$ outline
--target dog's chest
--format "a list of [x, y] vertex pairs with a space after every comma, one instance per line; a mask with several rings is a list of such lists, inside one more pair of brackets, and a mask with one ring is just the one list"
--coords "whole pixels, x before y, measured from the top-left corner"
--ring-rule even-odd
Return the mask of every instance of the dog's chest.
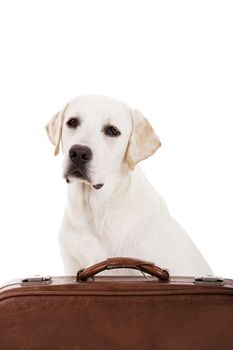
[[72, 191], [70, 193], [68, 205], [69, 217], [70, 222], [75, 231], [73, 236], [77, 242], [77, 246], [81, 247], [82, 240], [86, 243], [87, 238], [93, 248], [97, 245], [102, 247], [111, 255], [121, 254], [126, 247], [133, 246], [138, 242], [137, 237], [138, 227], [142, 221], [141, 211], [144, 205], [142, 199], [139, 207], [137, 198], [132, 199], [128, 192], [124, 190], [116, 192], [111, 197], [104, 197], [99, 195], [99, 192], [90, 192], [84, 196], [82, 192], [78, 195]]
[[91, 213], [90, 228], [103, 242], [107, 242], [112, 241], [110, 242], [117, 241], [115, 243], [123, 236], [127, 229], [127, 225], [126, 214], [122, 213], [122, 209], [121, 211], [120, 208], [113, 206], [95, 208], [95, 210], [92, 209]]

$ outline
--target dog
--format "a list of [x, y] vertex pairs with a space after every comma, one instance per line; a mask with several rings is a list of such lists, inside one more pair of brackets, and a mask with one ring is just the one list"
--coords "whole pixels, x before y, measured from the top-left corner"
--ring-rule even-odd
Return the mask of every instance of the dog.
[[194, 244], [182, 228], [170, 214], [164, 201], [148, 181], [137, 163], [147, 158], [157, 151], [161, 145], [160, 139], [148, 121], [141, 112], [130, 107], [126, 104], [110, 97], [91, 95], [74, 98], [68, 102], [50, 121], [46, 126], [48, 137], [55, 147], [55, 156], [59, 153], [60, 146], [64, 154], [63, 167], [63, 176], [67, 183], [67, 203], [59, 236], [60, 250], [66, 275], [75, 275], [80, 269], [115, 256], [121, 256], [134, 257], [153, 262], [158, 266], [168, 269], [171, 275], [182, 276], [210, 275], [212, 272], [208, 264]]

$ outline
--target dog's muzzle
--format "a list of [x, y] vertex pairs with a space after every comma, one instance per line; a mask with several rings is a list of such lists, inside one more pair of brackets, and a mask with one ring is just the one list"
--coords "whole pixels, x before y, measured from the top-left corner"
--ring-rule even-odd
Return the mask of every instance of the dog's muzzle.
[[[93, 156], [92, 150], [89, 147], [80, 145], [74, 145], [70, 148], [69, 153], [70, 165], [64, 177], [65, 177], [67, 183], [70, 183], [69, 176], [73, 176], [87, 181], [87, 182], [91, 183], [88, 173], [87, 169], [88, 163], [92, 160]], [[96, 185], [92, 185], [94, 189], [98, 190], [103, 187], [103, 184], [94, 184]]]
[[74, 145], [70, 148], [69, 153], [69, 158], [70, 160], [69, 165], [64, 176], [67, 182], [69, 183], [69, 177], [71, 176], [79, 178], [87, 181], [90, 182], [88, 171], [88, 164], [91, 160], [93, 157], [92, 150], [88, 147], [80, 145]]

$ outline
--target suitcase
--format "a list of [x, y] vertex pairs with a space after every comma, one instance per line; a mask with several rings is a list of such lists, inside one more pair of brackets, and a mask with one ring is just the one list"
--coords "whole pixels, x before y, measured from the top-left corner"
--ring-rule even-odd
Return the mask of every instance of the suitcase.
[[[168, 271], [162, 269], [149, 262], [131, 258], [120, 258], [110, 259], [79, 271], [75, 277], [43, 277], [39, 276], [14, 281], [1, 287], [0, 292], [0, 350], [99, 350], [176, 350], [207, 350], [233, 350], [233, 280], [218, 278], [214, 276], [190, 277], [169, 277]], [[96, 275], [97, 273], [113, 268], [128, 268], [137, 269], [143, 274], [138, 276], [126, 276]]]

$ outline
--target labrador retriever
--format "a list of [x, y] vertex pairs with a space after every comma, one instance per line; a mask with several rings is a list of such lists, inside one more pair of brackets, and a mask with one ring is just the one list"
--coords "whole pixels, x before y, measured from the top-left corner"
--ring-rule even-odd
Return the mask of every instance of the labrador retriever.
[[68, 198], [59, 237], [60, 249], [66, 274], [75, 275], [79, 269], [96, 263], [109, 257], [120, 256], [134, 257], [152, 261], [159, 266], [168, 269], [171, 275], [203, 275], [212, 273], [211, 269], [194, 244], [182, 228], [171, 216], [164, 201], [148, 181], [137, 164], [153, 154], [161, 145], [159, 138], [146, 118], [140, 112], [113, 98], [100, 96], [82, 96], [72, 100], [63, 107], [51, 120], [46, 127], [49, 138], [55, 147], [55, 156], [59, 153], [60, 146], [64, 154], [63, 169], [63, 175], [67, 182]]

